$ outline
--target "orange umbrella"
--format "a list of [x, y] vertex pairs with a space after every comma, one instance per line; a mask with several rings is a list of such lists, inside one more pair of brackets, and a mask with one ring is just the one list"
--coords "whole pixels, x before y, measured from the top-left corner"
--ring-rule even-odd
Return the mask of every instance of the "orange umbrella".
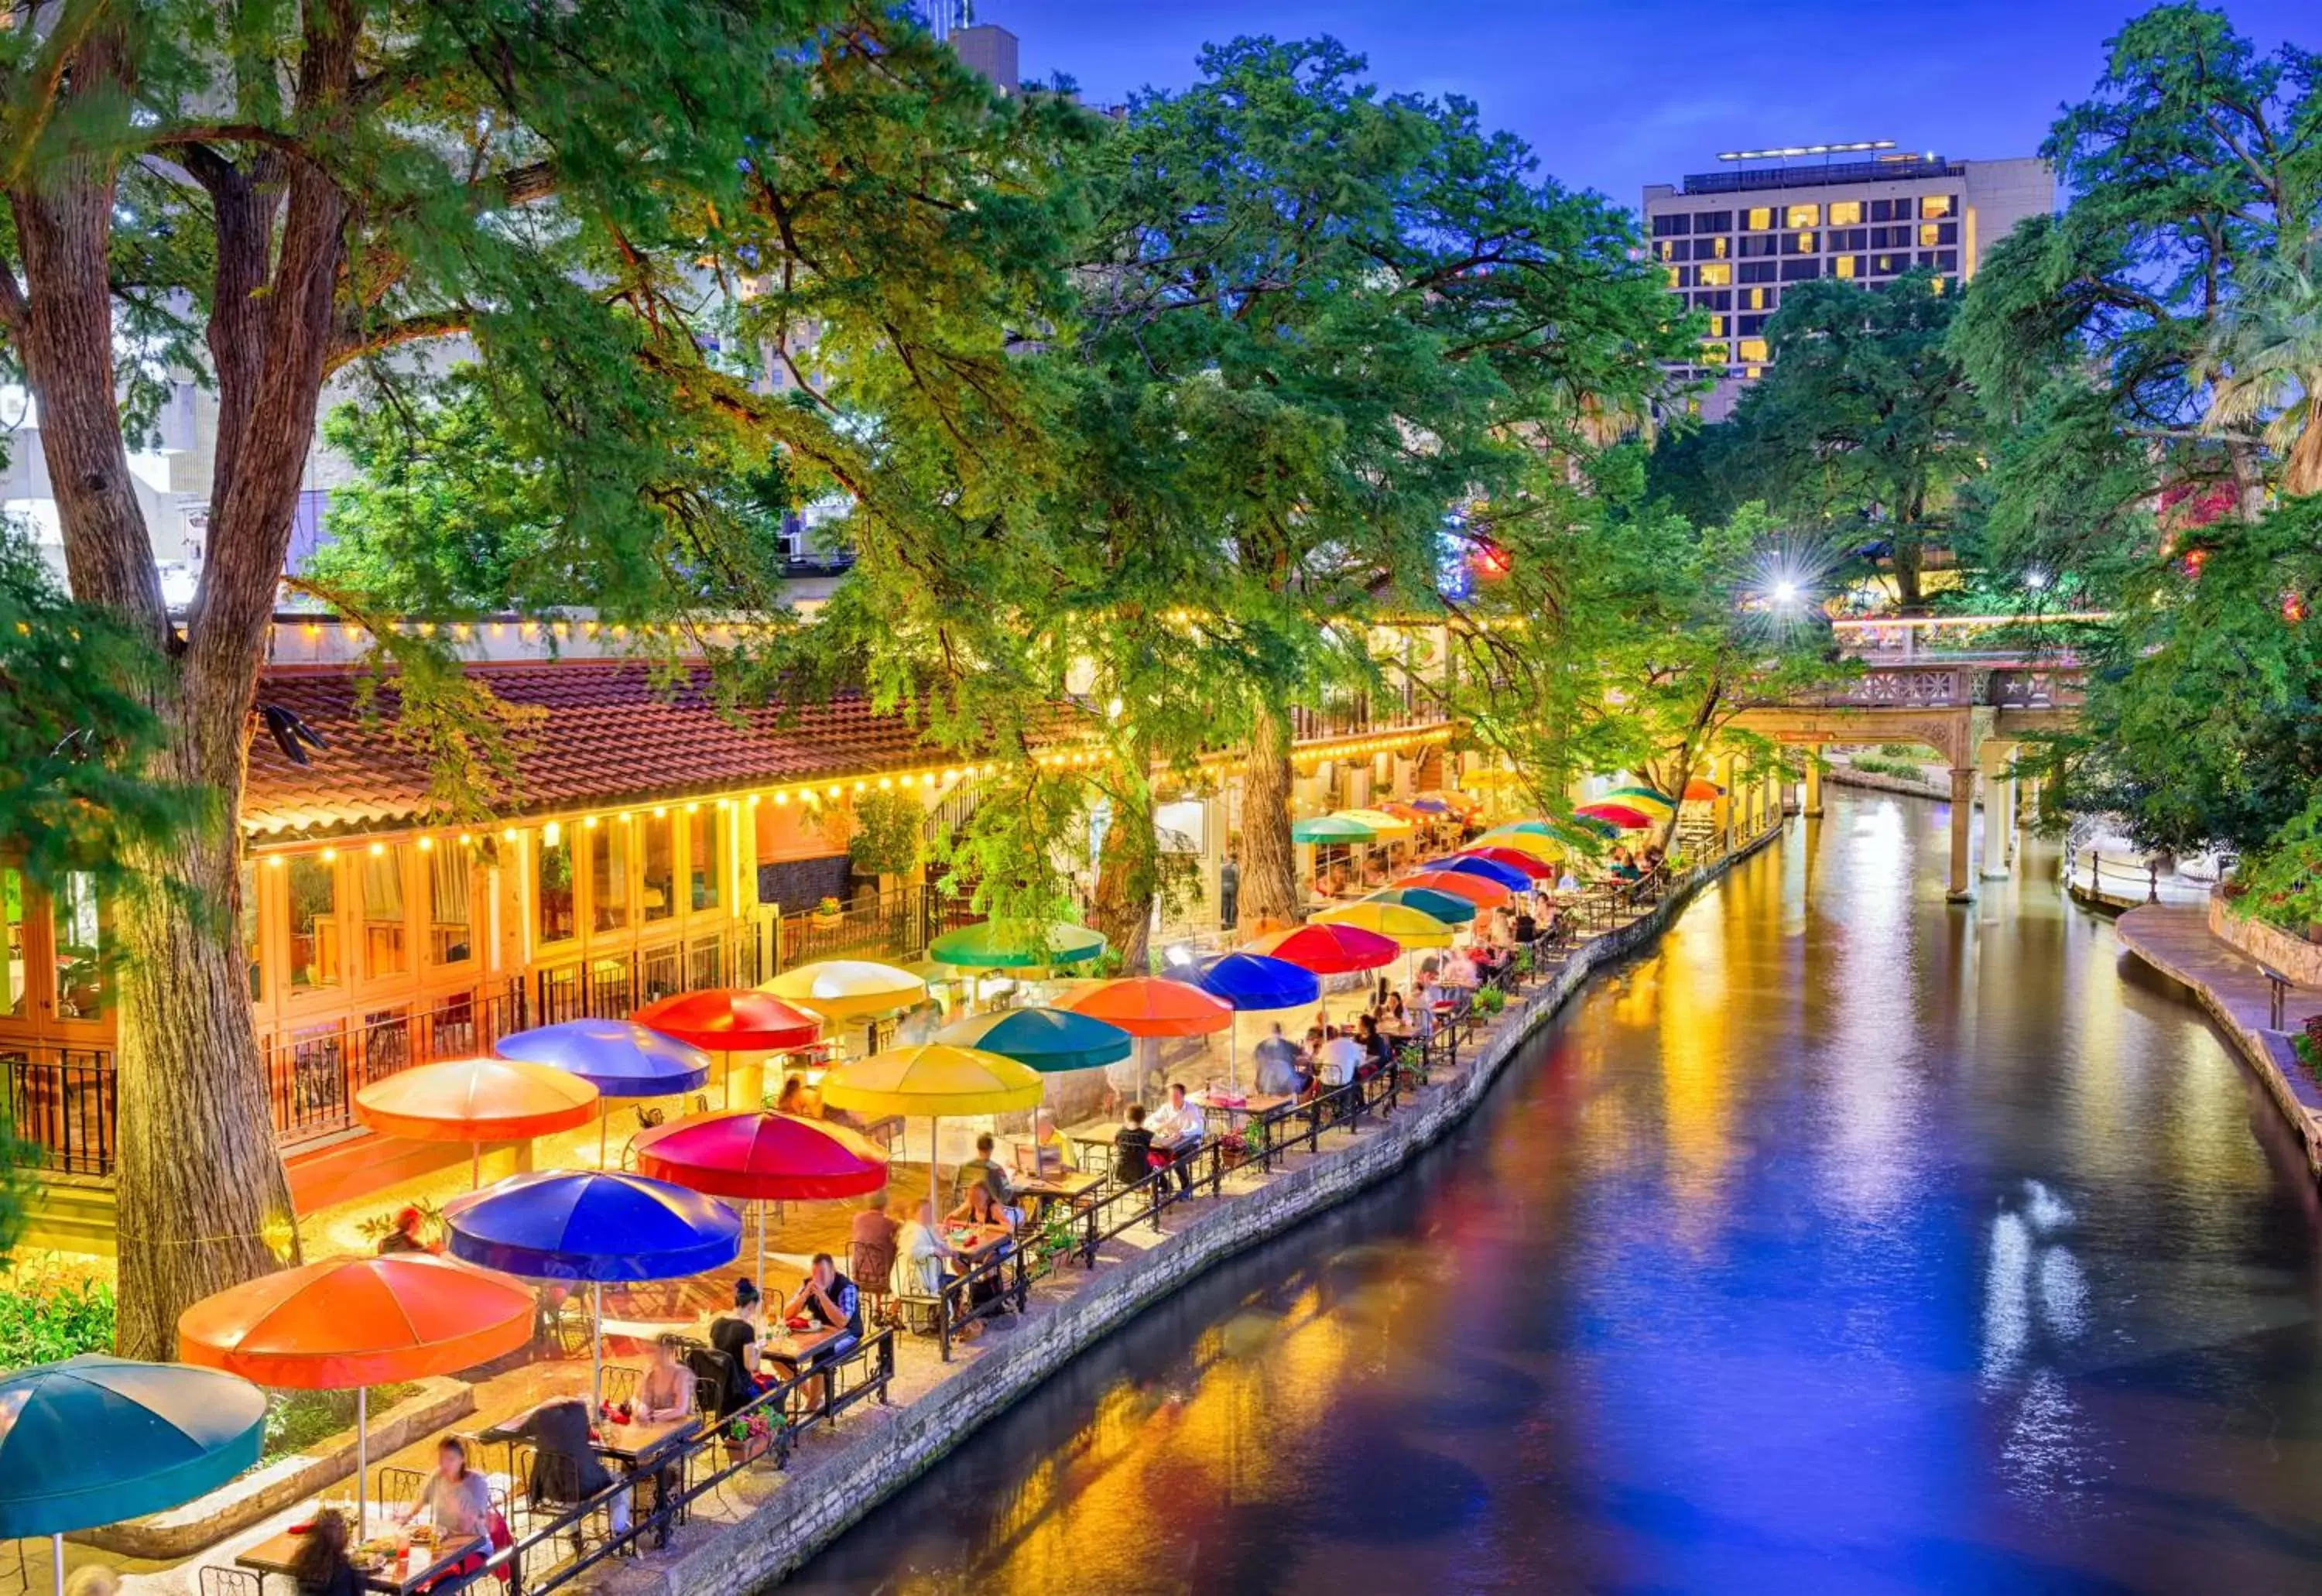
[[213, 1295], [187, 1309], [178, 1322], [182, 1361], [237, 1374], [260, 1385], [322, 1391], [354, 1388], [358, 1393], [358, 1537], [366, 1509], [367, 1386], [450, 1373], [476, 1366], [520, 1349], [532, 1338], [535, 1306], [531, 1290], [513, 1281], [421, 1253], [323, 1261], [259, 1278]]
[[1513, 894], [1507, 887], [1488, 878], [1454, 871], [1425, 871], [1404, 876], [1390, 884], [1394, 889], [1420, 889], [1449, 894], [1481, 907], [1495, 907], [1507, 901]]
[[[1150, 977], [1130, 977], [1113, 980], [1064, 999], [1056, 1006], [1112, 1024], [1143, 1041], [1166, 1037], [1205, 1035], [1230, 1029], [1235, 1012], [1228, 1003], [1186, 982]], [[1149, 1049], [1138, 1062], [1138, 1099], [1144, 1098], [1144, 1083], [1152, 1063]]]
[[1724, 789], [1715, 783], [1701, 778], [1696, 778], [1688, 780], [1682, 797], [1687, 802], [1711, 801], [1723, 796]]
[[481, 1143], [521, 1140], [581, 1125], [595, 1115], [599, 1094], [594, 1084], [567, 1072], [545, 1064], [487, 1056], [424, 1065], [391, 1075], [359, 1090], [355, 1105], [357, 1118], [375, 1131], [410, 1139], [466, 1142], [471, 1145], [471, 1183], [479, 1183]]

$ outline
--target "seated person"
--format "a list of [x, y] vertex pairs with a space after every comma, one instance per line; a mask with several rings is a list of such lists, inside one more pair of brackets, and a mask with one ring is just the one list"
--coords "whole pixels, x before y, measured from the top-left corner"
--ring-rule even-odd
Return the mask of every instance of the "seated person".
[[869, 1281], [875, 1286], [891, 1278], [898, 1254], [899, 1224], [888, 1214], [888, 1192], [883, 1189], [870, 1193], [865, 1208], [855, 1214], [850, 1224], [850, 1262], [858, 1281]]
[[693, 1415], [696, 1390], [693, 1373], [681, 1360], [681, 1348], [677, 1337], [663, 1336], [654, 1342], [651, 1363], [636, 1389], [634, 1412], [638, 1422], [651, 1424], [676, 1422]]
[[1399, 991], [1390, 991], [1385, 997], [1378, 1017], [1378, 1024], [1381, 1030], [1396, 1036], [1408, 1035], [1412, 1027], [1404, 999]]
[[716, 1318], [708, 1327], [708, 1340], [713, 1349], [726, 1355], [728, 1368], [728, 1386], [719, 1403], [720, 1418], [750, 1401], [758, 1393], [759, 1336], [764, 1315], [761, 1295], [754, 1282], [745, 1276], [736, 1282], [732, 1312]]
[[[489, 1441], [524, 1440], [531, 1443], [535, 1451], [526, 1487], [529, 1500], [535, 1506], [575, 1506], [610, 1488], [614, 1479], [591, 1447], [589, 1405], [578, 1396], [547, 1400], [525, 1413], [482, 1432], [480, 1438]], [[627, 1533], [632, 1520], [628, 1491], [614, 1494], [609, 1504], [610, 1525], [616, 1536]]]
[[961, 1165], [955, 1172], [953, 1189], [954, 1201], [959, 1200], [964, 1190], [973, 1184], [980, 1184], [987, 1188], [994, 1199], [1002, 1205], [1009, 1204], [1013, 1195], [1011, 1185], [1005, 1172], [993, 1159], [995, 1139], [989, 1132], [977, 1135], [975, 1156]]
[[809, 1271], [784, 1307], [785, 1319], [804, 1318], [812, 1330], [837, 1330], [838, 1334], [807, 1354], [800, 1368], [809, 1369], [843, 1356], [859, 1344], [862, 1331], [858, 1290], [854, 1281], [836, 1270], [833, 1257], [826, 1253], [814, 1255]]
[[1199, 1105], [1190, 1101], [1183, 1082], [1171, 1082], [1166, 1104], [1149, 1122], [1155, 1149], [1166, 1154], [1175, 1169], [1181, 1192], [1191, 1194], [1192, 1171], [1187, 1160], [1199, 1148], [1206, 1135], [1205, 1120]]
[[1358, 1020], [1354, 1039], [1363, 1053], [1363, 1062], [1359, 1068], [1363, 1072], [1373, 1073], [1388, 1066], [1392, 1060], [1392, 1046], [1372, 1014], [1365, 1013]]
[[393, 1227], [376, 1243], [375, 1253], [381, 1256], [407, 1253], [429, 1253], [438, 1250], [425, 1238], [425, 1217], [417, 1206], [405, 1206], [396, 1216]]
[[1352, 1084], [1363, 1062], [1363, 1050], [1354, 1040], [1334, 1026], [1328, 1027], [1318, 1058], [1318, 1082], [1323, 1090], [1329, 1090]]
[[988, 1187], [978, 1184], [967, 1188], [965, 1199], [946, 1216], [946, 1223], [1001, 1227], [1012, 1232], [1022, 1224], [1021, 1210], [1001, 1206], [992, 1195]]
[[1259, 1094], [1295, 1097], [1303, 1091], [1308, 1078], [1299, 1067], [1300, 1050], [1284, 1036], [1280, 1022], [1273, 1023], [1269, 1035], [1258, 1043], [1253, 1052], [1256, 1063], [1255, 1088]]
[[[440, 1543], [471, 1537], [481, 1540], [489, 1537], [493, 1509], [485, 1476], [470, 1468], [466, 1444], [456, 1436], [446, 1436], [438, 1444], [435, 1466], [415, 1500], [392, 1511], [393, 1521], [406, 1526], [425, 1510]], [[452, 1573], [457, 1574], [473, 1573], [483, 1566], [487, 1555], [480, 1549], [461, 1561]]]
[[923, 1200], [900, 1235], [892, 1284], [898, 1296], [931, 1299], [941, 1295], [946, 1274], [959, 1260], [937, 1223], [932, 1205]]
[[1150, 1158], [1153, 1151], [1154, 1134], [1145, 1126], [1146, 1113], [1141, 1104], [1131, 1104], [1127, 1111], [1125, 1123], [1114, 1136], [1115, 1154], [1114, 1179], [1121, 1186], [1130, 1186], [1143, 1180], [1151, 1172]]
[[818, 1096], [809, 1088], [803, 1075], [796, 1073], [786, 1074], [773, 1111], [803, 1118], [818, 1118], [822, 1117]]

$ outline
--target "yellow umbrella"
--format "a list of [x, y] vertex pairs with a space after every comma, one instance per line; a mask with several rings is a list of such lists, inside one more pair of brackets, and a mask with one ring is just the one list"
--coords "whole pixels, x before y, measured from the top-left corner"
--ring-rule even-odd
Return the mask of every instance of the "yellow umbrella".
[[900, 1013], [925, 997], [925, 980], [907, 971], [882, 962], [835, 959], [799, 965], [761, 984], [758, 990], [799, 1007], [809, 1008], [831, 1023], [841, 1025], [873, 1021]]
[[1506, 825], [1488, 832], [1476, 838], [1474, 845], [1511, 848], [1529, 853], [1545, 862], [1556, 862], [1567, 857], [1568, 848], [1558, 839], [1541, 833]]
[[1354, 820], [1371, 829], [1376, 837], [1383, 839], [1409, 836], [1414, 829], [1411, 822], [1390, 813], [1375, 808], [1350, 808], [1336, 811], [1337, 817]]
[[1406, 948], [1438, 948], [1449, 946], [1455, 938], [1453, 926], [1417, 909], [1397, 903], [1359, 900], [1321, 912], [1312, 917], [1313, 923], [1350, 926], [1392, 938]]
[[1044, 1095], [1043, 1076], [1028, 1066], [994, 1052], [932, 1043], [888, 1050], [832, 1068], [823, 1078], [819, 1092], [826, 1106], [867, 1114], [923, 1115], [930, 1119], [929, 1202], [935, 1204], [937, 1173], [935, 1122], [943, 1117], [1028, 1110], [1039, 1106]]

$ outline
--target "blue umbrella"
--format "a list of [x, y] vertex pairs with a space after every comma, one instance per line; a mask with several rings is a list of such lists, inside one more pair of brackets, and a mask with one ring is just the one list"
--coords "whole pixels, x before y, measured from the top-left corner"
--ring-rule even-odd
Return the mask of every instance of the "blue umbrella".
[[141, 1363], [94, 1354], [23, 1369], [0, 1380], [0, 1537], [51, 1536], [59, 1591], [64, 1585], [62, 1534], [179, 1506], [220, 1486], [258, 1463], [264, 1433], [267, 1400], [257, 1387], [236, 1376], [181, 1364]]
[[[602, 1099], [674, 1096], [706, 1085], [712, 1062], [705, 1051], [628, 1020], [585, 1018], [539, 1027], [504, 1037], [494, 1047], [500, 1057], [549, 1065], [594, 1084]], [[607, 1109], [600, 1117], [599, 1165], [605, 1166]]]
[[1431, 871], [1453, 871], [1473, 875], [1507, 888], [1513, 891], [1527, 891], [1533, 883], [1522, 871], [1494, 861], [1455, 855], [1427, 862], [1422, 869]]
[[943, 1028], [933, 1037], [937, 1043], [996, 1053], [1046, 1074], [1101, 1066], [1129, 1059], [1134, 1050], [1134, 1038], [1124, 1029], [1102, 1020], [1066, 1010], [1033, 1007], [967, 1017]]
[[1476, 918], [1476, 906], [1455, 895], [1425, 888], [1397, 888], [1390, 887], [1368, 895], [1365, 901], [1398, 903], [1418, 910], [1446, 925], [1461, 925]]
[[1194, 984], [1239, 1011], [1275, 1009], [1304, 1006], [1321, 1001], [1321, 983], [1316, 974], [1289, 962], [1264, 955], [1232, 953], [1217, 957], [1202, 966]]
[[448, 1205], [443, 1213], [450, 1253], [463, 1261], [516, 1275], [590, 1283], [592, 1312], [592, 1363], [601, 1382], [601, 1283], [685, 1278], [732, 1263], [739, 1254], [742, 1223], [735, 1210], [718, 1199], [674, 1185], [625, 1172], [566, 1171], [518, 1174]]

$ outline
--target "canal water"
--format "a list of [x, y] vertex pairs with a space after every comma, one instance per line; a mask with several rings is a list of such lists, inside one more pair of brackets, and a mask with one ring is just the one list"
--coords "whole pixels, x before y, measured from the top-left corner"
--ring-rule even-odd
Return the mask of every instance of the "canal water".
[[836, 1545], [786, 1587], [812, 1592], [1487, 1591], [2311, 1591], [2322, 1586], [2322, 1336], [2317, 1336], [2317, 1202], [2295, 1148], [2254, 1084], [2189, 1005], [2123, 960], [2108, 926], [2063, 903], [2036, 845], [2016, 883], [1983, 883], [1973, 907], [1945, 904], [1943, 806], [1831, 789], [1829, 807], [1695, 901], [1659, 946], [1577, 1000], [1459, 1134], [1400, 1180], [1213, 1273], [1084, 1357]]

